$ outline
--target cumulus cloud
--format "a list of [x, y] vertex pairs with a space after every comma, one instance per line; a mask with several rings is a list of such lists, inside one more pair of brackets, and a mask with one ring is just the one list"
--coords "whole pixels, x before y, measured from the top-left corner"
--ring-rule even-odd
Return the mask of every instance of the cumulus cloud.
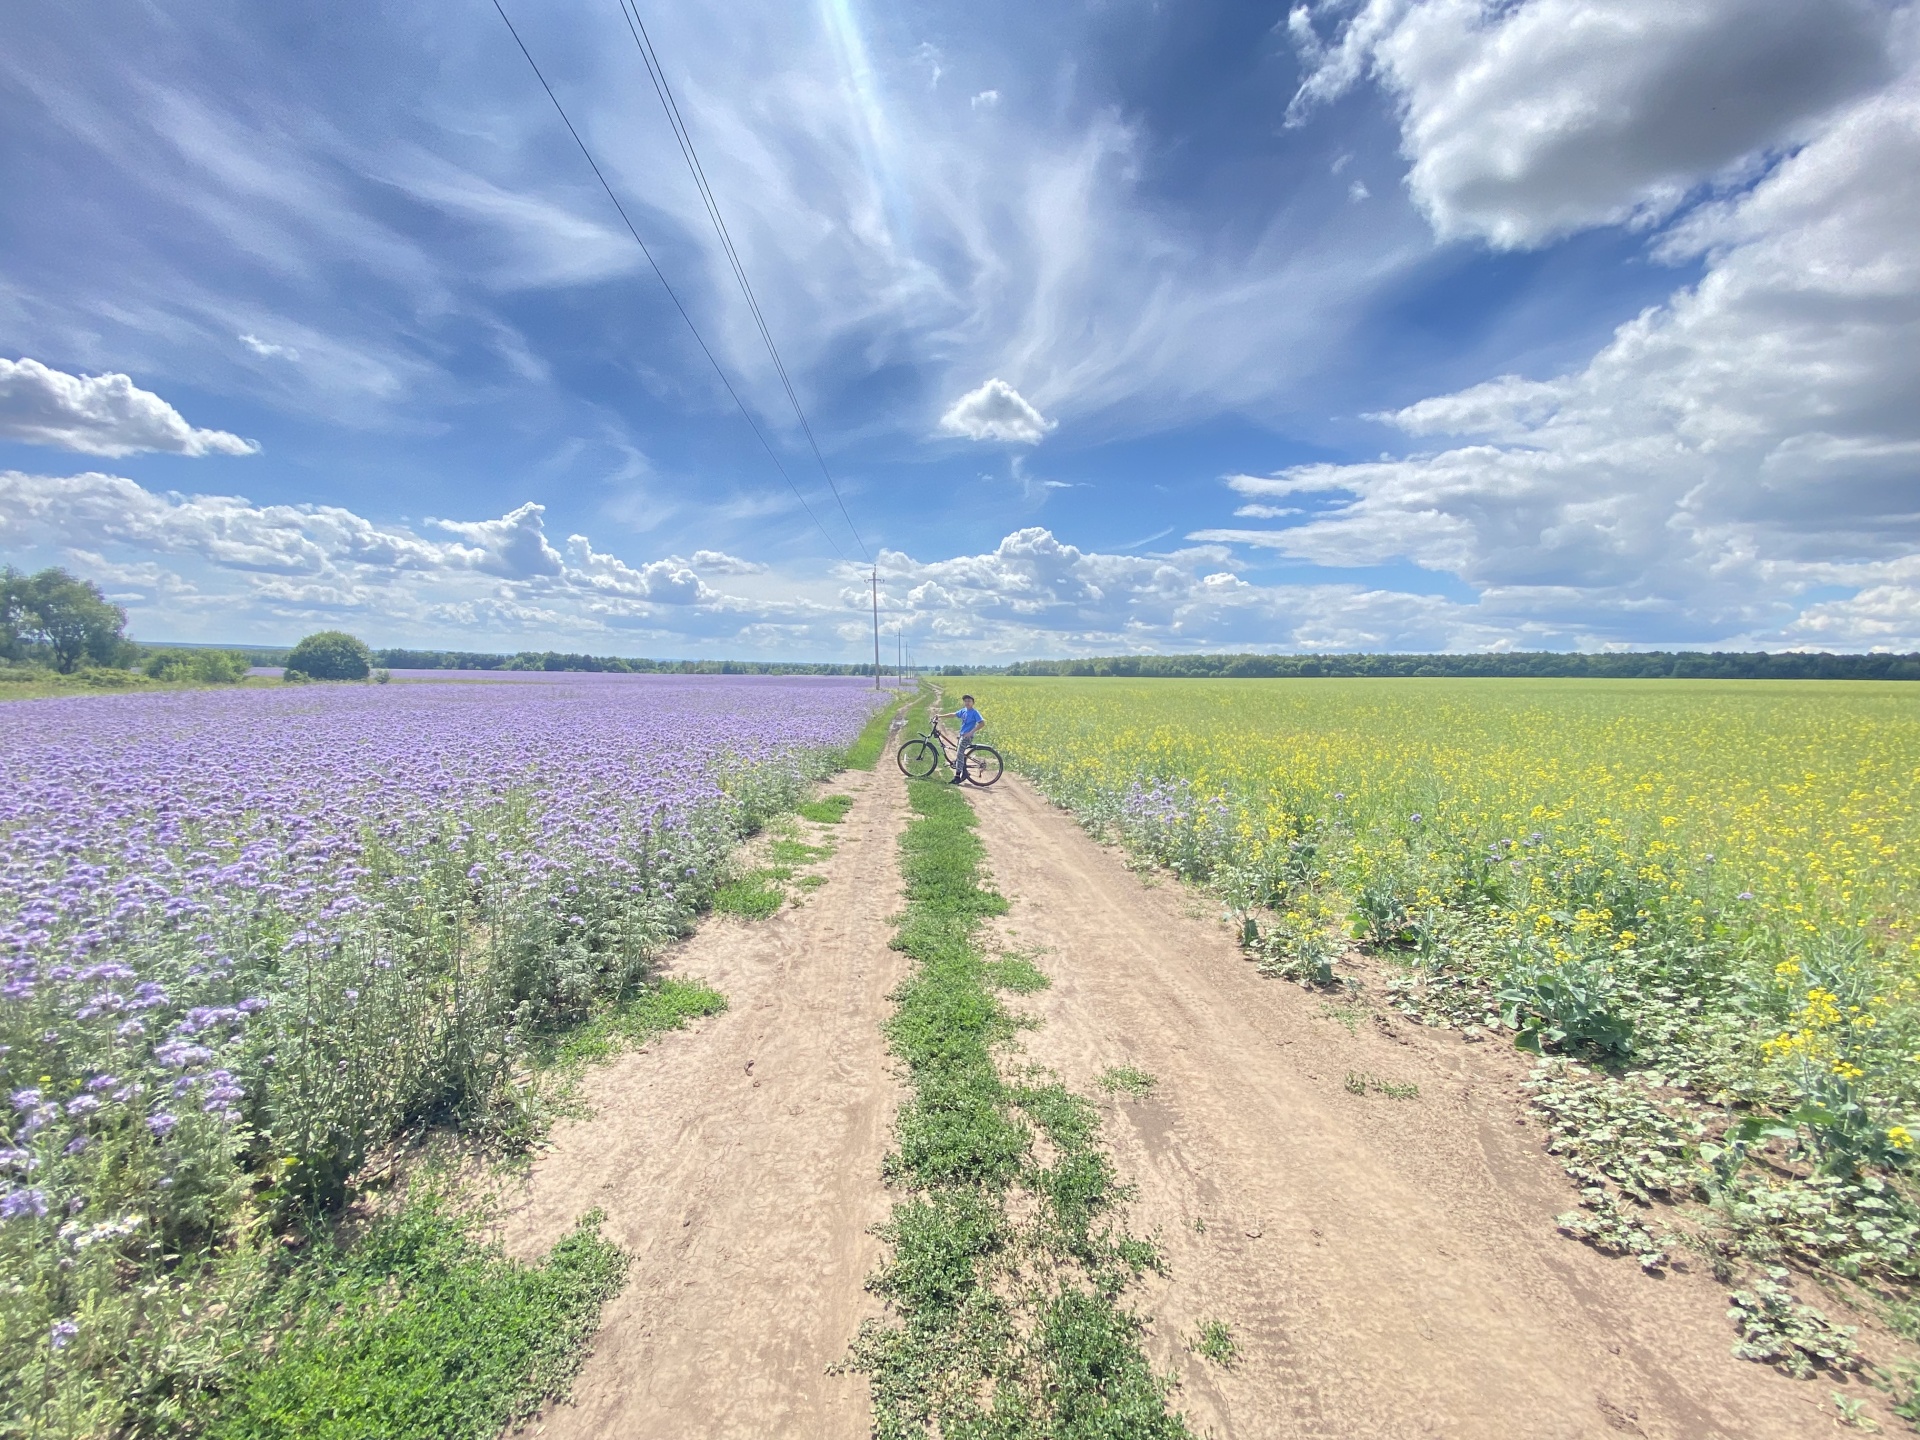
[[[1759, 5], [1743, 0], [1523, 0], [1515, 5], [1473, 0], [1368, 0], [1355, 11], [1349, 0], [1322, 0], [1293, 9], [1288, 27], [1308, 70], [1289, 111], [1292, 121], [1371, 74], [1398, 104], [1410, 191], [1441, 237], [1482, 237], [1503, 248], [1531, 246], [1584, 227], [1663, 216], [1695, 185], [1770, 149], [1797, 144], [1833, 107], [1876, 89], [1889, 78], [1888, 7], [1873, 0], [1819, 0]], [[1334, 24], [1325, 38], [1316, 20]]]
[[691, 560], [696, 569], [710, 574], [723, 575], [750, 575], [767, 573], [769, 567], [763, 564], [740, 558], [722, 551], [707, 549], [694, 550]]
[[543, 521], [544, 507], [530, 501], [499, 519], [476, 522], [429, 521], [436, 528], [460, 536], [470, 543], [463, 553], [475, 568], [508, 579], [522, 579], [558, 575], [563, 567], [562, 557], [546, 540]]
[[[882, 551], [878, 559], [882, 609], [904, 624], [917, 647], [986, 658], [1208, 648], [1283, 650], [1483, 649], [1499, 644], [1516, 632], [1514, 618], [1433, 595], [1410, 594], [1350, 583], [1259, 585], [1237, 574], [1229, 551], [1211, 544], [1145, 556], [1088, 551], [1062, 541], [1046, 527], [1027, 527], [1008, 535], [990, 552], [922, 562], [898, 551]], [[841, 601], [852, 611], [867, 593], [850, 571]], [[1517, 633], [1548, 637], [1548, 628], [1520, 619]]]
[[[1294, 467], [1274, 477], [1232, 476], [1228, 484], [1250, 499], [1311, 498], [1312, 514], [1291, 527], [1235, 537], [1297, 558], [1346, 567], [1406, 558], [1552, 615], [1588, 605], [1598, 626], [1609, 613], [1687, 640], [1743, 636], [1767, 643], [1913, 645], [1920, 636], [1912, 558], [1920, 541], [1920, 261], [1920, 81], [1911, 75], [1841, 112], [1746, 193], [1700, 210], [1661, 241], [1669, 254], [1703, 256], [1704, 278], [1633, 319], [1583, 368], [1551, 380], [1506, 376], [1381, 417], [1413, 436], [1441, 438], [1441, 447], [1401, 459]], [[1833, 584], [1859, 588], [1855, 597], [1803, 607], [1801, 594]]]
[[193, 456], [213, 454], [250, 455], [259, 451], [257, 443], [220, 430], [194, 428], [160, 396], [135, 386], [126, 374], [110, 373], [82, 377], [55, 370], [30, 357], [14, 361], [0, 359], [0, 437], [109, 457], [120, 457], [139, 452], [159, 452]]
[[940, 428], [944, 433], [963, 436], [975, 441], [990, 440], [1036, 445], [1058, 423], [1047, 419], [1013, 387], [999, 378], [992, 378], [957, 400], [941, 418]]
[[604, 552], [595, 552], [587, 536], [571, 535], [567, 546], [577, 568], [572, 573], [576, 581], [604, 594], [672, 605], [690, 605], [718, 598], [680, 557], [671, 557], [636, 568]]
[[[542, 505], [527, 503], [494, 520], [433, 520], [426, 527], [452, 538], [429, 538], [403, 526], [377, 523], [338, 506], [257, 505], [239, 496], [156, 494], [127, 478], [95, 472], [59, 477], [0, 472], [0, 545], [60, 549], [87, 573], [124, 584], [142, 583], [151, 599], [166, 601], [191, 593], [202, 604], [257, 615], [336, 613], [364, 626], [400, 627], [413, 634], [462, 613], [523, 629], [538, 622], [556, 634], [599, 635], [692, 610], [729, 618], [745, 603], [710, 588], [696, 571], [747, 573], [759, 568], [712, 550], [691, 561], [672, 555], [636, 566], [594, 547], [586, 535], [569, 536], [563, 553], [548, 540]], [[796, 607], [778, 600], [756, 606], [763, 614], [787, 614]], [[197, 586], [179, 577], [183, 565], [198, 572]]]
[[[715, 550], [632, 563], [575, 534], [557, 549], [546, 537], [541, 507], [529, 504], [488, 522], [432, 522], [439, 539], [335, 507], [257, 505], [241, 497], [152, 493], [127, 478], [98, 473], [53, 477], [0, 472], [0, 544], [15, 554], [39, 549], [110, 585], [133, 612], [136, 632], [156, 638], [272, 639], [324, 624], [344, 624], [382, 643], [438, 643], [460, 648], [591, 648], [619, 653], [858, 657], [870, 642], [865, 571], [841, 570], [837, 582], [803, 574], [784, 575], [771, 598], [730, 595], [707, 583], [731, 557]], [[1077, 547], [1035, 526], [1011, 533], [989, 552], [922, 562], [900, 551], [880, 552], [881, 610], [919, 652], [983, 658], [1179, 648], [1342, 649], [1479, 649], [1529, 637], [1542, 644], [1578, 641], [1580, 632], [1500, 608], [1343, 582], [1271, 586], [1248, 581], [1225, 545], [1199, 545], [1155, 555], [1101, 553]]]

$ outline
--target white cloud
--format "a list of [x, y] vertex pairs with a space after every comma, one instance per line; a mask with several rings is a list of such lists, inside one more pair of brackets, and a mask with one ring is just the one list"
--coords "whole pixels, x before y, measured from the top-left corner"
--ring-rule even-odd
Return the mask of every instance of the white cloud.
[[468, 540], [473, 548], [465, 551], [466, 561], [484, 572], [513, 580], [558, 575], [563, 567], [562, 557], [547, 541], [543, 527], [544, 506], [529, 501], [500, 519], [477, 522], [428, 521], [435, 527]]
[[718, 550], [700, 549], [694, 551], [690, 561], [696, 569], [710, 574], [743, 576], [767, 573], [769, 567], [760, 563], [740, 558]]
[[[1502, 247], [1531, 246], [1584, 227], [1666, 215], [1694, 185], [1771, 149], [1801, 142], [1821, 116], [1888, 79], [1888, 6], [1872, 0], [1803, 0], [1760, 5], [1748, 0], [1526, 0], [1368, 0], [1355, 12], [1348, 0], [1295, 7], [1288, 28], [1309, 69], [1289, 111], [1292, 121], [1371, 74], [1392, 94], [1399, 108], [1410, 191], [1441, 237], [1478, 236]], [[1321, 38], [1314, 19], [1340, 16], [1331, 40]]]
[[568, 547], [577, 567], [568, 577], [606, 594], [679, 606], [714, 600], [718, 598], [679, 557], [669, 557], [634, 569], [612, 555], [595, 551], [586, 536], [569, 536]]
[[[93, 473], [58, 478], [0, 472], [0, 545], [17, 555], [38, 549], [109, 585], [133, 613], [135, 633], [152, 638], [281, 639], [321, 625], [348, 625], [377, 643], [426, 643], [466, 649], [561, 648], [621, 653], [857, 658], [867, 642], [868, 586], [859, 567], [836, 569], [837, 581], [806, 573], [771, 574], [760, 595], [725, 594], [704, 579], [747, 564], [716, 550], [631, 563], [574, 534], [557, 550], [546, 538], [540, 506], [527, 504], [494, 521], [433, 523], [451, 538], [433, 539], [335, 507], [256, 505], [237, 496], [157, 495], [122, 477]], [[1011, 533], [988, 552], [922, 562], [893, 549], [878, 555], [883, 619], [902, 627], [919, 655], [968, 659], [1177, 649], [1398, 650], [1595, 646], [1617, 638], [1590, 592], [1553, 578], [1488, 585], [1474, 602], [1360, 583], [1264, 584], [1247, 578], [1229, 546], [1246, 543], [1289, 551], [1294, 530], [1201, 531], [1202, 544], [1150, 556], [1082, 550], [1035, 526]], [[1852, 597], [1767, 613], [1752, 642], [1775, 646], [1920, 645], [1920, 554], [1899, 560], [1805, 569], [1794, 583], [1859, 588]], [[1316, 541], [1315, 550], [1366, 562], [1376, 535]], [[1405, 544], [1435, 528], [1431, 515], [1400, 532]], [[1615, 617], [1649, 608], [1630, 595], [1613, 605]], [[1476, 539], [1468, 525], [1455, 543], [1469, 557]]]
[[1348, 186], [1348, 196], [1350, 203], [1359, 203], [1369, 199], [1371, 193], [1363, 181], [1355, 180]]
[[1001, 100], [1000, 92], [996, 89], [986, 89], [972, 96], [970, 100], [970, 107], [976, 110], [996, 108]]
[[264, 341], [250, 333], [242, 333], [237, 338], [253, 353], [264, 358], [281, 358], [290, 361], [299, 361], [299, 351], [289, 346]]
[[[0, 545], [17, 554], [39, 550], [112, 585], [144, 637], [271, 641], [323, 625], [344, 624], [377, 643], [432, 643], [467, 649], [546, 647], [668, 655], [689, 653], [858, 658], [868, 641], [868, 592], [863, 569], [839, 568], [836, 580], [809, 574], [773, 575], [758, 597], [721, 593], [701, 577], [746, 564], [713, 550], [631, 564], [575, 534], [557, 551], [545, 537], [540, 506], [527, 504], [494, 521], [432, 523], [452, 538], [439, 541], [335, 507], [257, 505], [235, 496], [156, 494], [125, 478], [95, 473], [57, 477], [0, 472]], [[1080, 550], [1038, 527], [1013, 532], [990, 552], [925, 562], [885, 549], [878, 557], [883, 618], [903, 626], [919, 654], [965, 658], [1179, 648], [1484, 648], [1519, 634], [1566, 639], [1569, 633], [1481, 606], [1348, 584], [1261, 586], [1243, 578], [1226, 547], [1205, 544], [1154, 556]]]
[[218, 430], [194, 428], [160, 396], [136, 387], [127, 375], [111, 373], [82, 377], [55, 370], [34, 359], [0, 360], [0, 437], [114, 458], [144, 451], [200, 456], [209, 454], [250, 455], [259, 451], [258, 443]]
[[1012, 386], [997, 378], [992, 378], [956, 401], [941, 418], [940, 428], [944, 433], [963, 436], [975, 441], [990, 440], [1036, 445], [1058, 423], [1047, 419]]
[[[1913, 558], [1920, 540], [1920, 246], [1920, 81], [1911, 75], [1834, 117], [1747, 193], [1701, 210], [1661, 242], [1669, 253], [1705, 256], [1704, 278], [1620, 327], [1605, 348], [1580, 370], [1546, 381], [1510, 376], [1419, 402], [1385, 418], [1411, 435], [1451, 438], [1431, 452], [1365, 464], [1300, 466], [1273, 477], [1230, 476], [1229, 486], [1248, 497], [1319, 495], [1324, 505], [1300, 525], [1232, 537], [1327, 566], [1371, 565], [1402, 558], [1462, 577], [1502, 604], [1528, 603], [1544, 618], [1586, 609], [1597, 629], [1628, 615], [1691, 639], [1743, 636], [1765, 643], [1903, 645], [1920, 641]], [[1852, 598], [1805, 606], [1798, 596], [1829, 584], [1859, 588]]]
[[491, 521], [426, 521], [450, 540], [429, 539], [402, 525], [377, 523], [337, 506], [258, 505], [238, 496], [157, 494], [124, 477], [94, 473], [57, 477], [0, 471], [0, 547], [60, 551], [90, 576], [144, 591], [150, 608], [136, 617], [143, 626], [178, 627], [183, 605], [260, 625], [327, 612], [373, 632], [410, 640], [453, 625], [461, 614], [494, 633], [441, 638], [467, 645], [509, 644], [530, 628], [544, 627], [548, 641], [580, 640], [655, 627], [663, 632], [731, 634], [747, 615], [764, 621], [814, 618], [822, 606], [781, 597], [752, 602], [714, 590], [697, 574], [756, 574], [767, 569], [711, 549], [632, 565], [573, 534], [561, 552], [546, 537], [543, 506], [531, 502]]
[[[1436, 596], [1398, 593], [1350, 583], [1262, 586], [1233, 573], [1229, 553], [1218, 546], [1199, 546], [1162, 555], [1141, 556], [1087, 551], [1061, 541], [1049, 530], [1035, 526], [1007, 535], [991, 552], [923, 563], [897, 551], [880, 552], [881, 608], [906, 626], [911, 642], [923, 653], [938, 649], [983, 658], [1205, 648], [1316, 650], [1351, 649], [1478, 649], [1491, 647], [1515, 631], [1515, 621]], [[852, 610], [866, 593], [850, 570], [842, 600]], [[1518, 632], [1547, 634], [1523, 619]]]

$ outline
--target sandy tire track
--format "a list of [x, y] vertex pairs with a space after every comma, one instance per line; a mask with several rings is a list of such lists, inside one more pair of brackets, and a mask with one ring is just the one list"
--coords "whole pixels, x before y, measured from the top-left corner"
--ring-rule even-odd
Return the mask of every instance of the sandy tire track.
[[504, 1239], [517, 1256], [541, 1253], [592, 1207], [606, 1210], [605, 1234], [635, 1258], [625, 1288], [610, 1304], [570, 1404], [554, 1407], [538, 1423], [545, 1435], [609, 1437], [859, 1437], [869, 1431], [866, 1380], [829, 1374], [863, 1318], [879, 1309], [861, 1287], [883, 1252], [868, 1230], [889, 1212], [880, 1172], [898, 1095], [879, 1029], [905, 962], [887, 947], [900, 898], [896, 844], [906, 818], [905, 793], [889, 752], [874, 773], [847, 772], [829, 786], [857, 798], [841, 825], [825, 828], [838, 850], [818, 868], [829, 880], [801, 905], [760, 923], [713, 916], [667, 957], [670, 972], [706, 979], [729, 997], [730, 1009], [591, 1072], [584, 1088], [593, 1118], [560, 1126], [504, 1220]]
[[[1199, 1432], [1249, 1440], [1456, 1437], [1460, 1440], [1609, 1440], [1636, 1435], [1669, 1440], [1796, 1440], [1835, 1429], [1828, 1377], [1804, 1384], [1731, 1356], [1725, 1292], [1702, 1272], [1647, 1278], [1631, 1261], [1607, 1259], [1555, 1233], [1554, 1219], [1577, 1199], [1520, 1105], [1521, 1060], [1499, 1040], [1477, 1045], [1402, 1020], [1352, 1033], [1325, 1014], [1327, 999], [1254, 973], [1216, 918], [1177, 885], [1150, 886], [1011, 774], [992, 791], [972, 793], [996, 882], [1013, 906], [1001, 929], [1013, 945], [1037, 945], [1053, 987], [1026, 1001], [1045, 1024], [1024, 1037], [1027, 1053], [1088, 1095], [1104, 1068], [1132, 1064], [1159, 1080], [1151, 1099], [1103, 1102], [1120, 1172], [1140, 1190], [1131, 1223], [1168, 1246], [1171, 1278], [1143, 1284], [1134, 1301], [1156, 1319], [1149, 1353], [1182, 1377], [1177, 1400]], [[1230, 1324], [1243, 1358], [1226, 1371], [1188, 1354], [1183, 1339], [1213, 1317]], [[1349, 1069], [1420, 1085], [1417, 1100], [1351, 1095], [1342, 1084]]]

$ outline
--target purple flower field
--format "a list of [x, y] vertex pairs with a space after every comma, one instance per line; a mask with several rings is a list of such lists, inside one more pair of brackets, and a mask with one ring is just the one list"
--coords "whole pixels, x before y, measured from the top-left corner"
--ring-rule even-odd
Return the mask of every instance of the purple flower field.
[[830, 769], [873, 711], [875, 692], [859, 679], [524, 674], [519, 683], [316, 686], [61, 699], [0, 704], [0, 1256], [27, 1291], [0, 1302], [6, 1343], [65, 1348], [77, 1317], [99, 1308], [119, 1266], [216, 1244], [263, 1186], [276, 1196], [329, 1195], [374, 1148], [411, 1124], [440, 1118], [512, 1128], [527, 1047], [632, 988], [724, 876], [732, 845]]

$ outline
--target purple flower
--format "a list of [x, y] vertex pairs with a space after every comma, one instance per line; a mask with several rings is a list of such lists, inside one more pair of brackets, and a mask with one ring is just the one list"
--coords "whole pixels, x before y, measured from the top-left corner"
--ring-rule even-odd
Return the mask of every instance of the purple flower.
[[183, 1041], [175, 1040], [163, 1043], [154, 1050], [154, 1058], [163, 1065], [183, 1068], [206, 1063], [213, 1058], [213, 1051], [204, 1046], [189, 1044]]
[[147, 1128], [158, 1138], [166, 1138], [179, 1124], [177, 1117], [168, 1112], [160, 1111], [153, 1114], [146, 1121]]
[[25, 1111], [33, 1109], [41, 1105], [43, 1101], [42, 1092], [36, 1088], [26, 1088], [12, 1092], [11, 1102], [15, 1111]]
[[79, 1327], [75, 1322], [68, 1320], [54, 1322], [49, 1333], [49, 1344], [53, 1350], [62, 1350], [79, 1334]]
[[0, 1219], [9, 1220], [25, 1216], [37, 1218], [45, 1216], [47, 1209], [46, 1198], [39, 1189], [21, 1189], [11, 1191], [0, 1197]]
[[1753, 892], [1749, 891], [1743, 891], [1738, 894], [1736, 898], [1741, 901], [1750, 901], [1755, 898]]

